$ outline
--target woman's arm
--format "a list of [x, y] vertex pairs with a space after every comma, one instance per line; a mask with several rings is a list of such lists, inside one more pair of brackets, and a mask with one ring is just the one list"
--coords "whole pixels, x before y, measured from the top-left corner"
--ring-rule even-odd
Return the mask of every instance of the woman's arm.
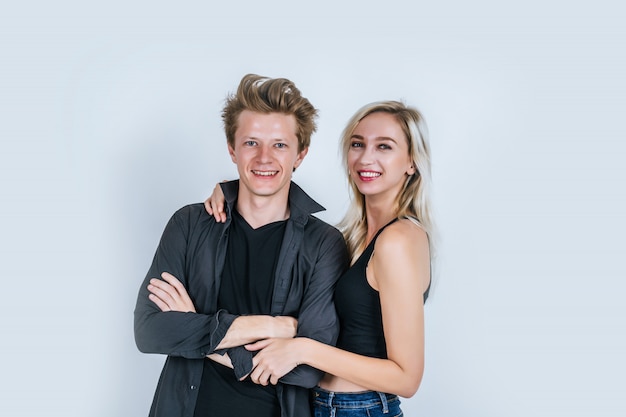
[[405, 219], [390, 226], [379, 236], [368, 269], [368, 282], [379, 291], [380, 296], [388, 359], [378, 359], [355, 354], [305, 338], [264, 340], [248, 346], [250, 350], [264, 349], [254, 358], [255, 368], [251, 374], [252, 380], [261, 384], [274, 383], [292, 367], [303, 363], [372, 390], [393, 393], [409, 398], [417, 391], [423, 374], [424, 362], [424, 325], [423, 294], [428, 285], [430, 274], [430, 262], [428, 240], [425, 232]]

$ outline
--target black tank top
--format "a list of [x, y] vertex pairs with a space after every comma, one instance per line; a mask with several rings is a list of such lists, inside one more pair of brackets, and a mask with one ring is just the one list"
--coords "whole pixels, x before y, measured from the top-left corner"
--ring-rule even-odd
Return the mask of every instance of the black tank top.
[[[335, 303], [340, 321], [340, 333], [337, 344], [338, 348], [370, 357], [379, 358], [387, 358], [387, 354], [382, 321], [382, 317], [379, 293], [368, 284], [366, 273], [366, 269], [373, 252], [376, 240], [382, 231], [398, 219], [394, 219], [378, 231], [372, 240], [357, 260], [340, 279], [337, 284], [335, 292]], [[428, 289], [424, 294], [424, 302], [428, 295]]]

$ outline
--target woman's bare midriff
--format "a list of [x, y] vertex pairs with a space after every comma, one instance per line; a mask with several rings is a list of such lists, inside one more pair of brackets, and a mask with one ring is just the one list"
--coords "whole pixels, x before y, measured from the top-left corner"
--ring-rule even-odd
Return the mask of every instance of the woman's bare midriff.
[[326, 374], [319, 383], [319, 387], [328, 391], [350, 393], [358, 392], [367, 391], [368, 389], [341, 378], [335, 376], [330, 374]]

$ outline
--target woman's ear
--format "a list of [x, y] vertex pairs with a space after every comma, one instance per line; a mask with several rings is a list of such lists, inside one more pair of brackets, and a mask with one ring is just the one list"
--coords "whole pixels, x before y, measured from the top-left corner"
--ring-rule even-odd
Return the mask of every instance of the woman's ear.
[[415, 174], [416, 173], [415, 164], [411, 164], [409, 168], [407, 170], [407, 175], [411, 176]]

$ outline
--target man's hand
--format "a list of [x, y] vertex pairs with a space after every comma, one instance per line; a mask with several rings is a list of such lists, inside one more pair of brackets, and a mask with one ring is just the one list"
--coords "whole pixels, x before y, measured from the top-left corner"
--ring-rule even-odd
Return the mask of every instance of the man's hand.
[[163, 311], [192, 312], [196, 312], [195, 307], [185, 288], [179, 280], [169, 273], [163, 272], [161, 276], [163, 280], [152, 278], [147, 288], [150, 292], [149, 299], [153, 302]]
[[271, 319], [273, 326], [274, 331], [271, 337], [278, 338], [292, 338], [296, 336], [297, 330], [298, 321], [294, 318], [289, 316], [272, 316]]

